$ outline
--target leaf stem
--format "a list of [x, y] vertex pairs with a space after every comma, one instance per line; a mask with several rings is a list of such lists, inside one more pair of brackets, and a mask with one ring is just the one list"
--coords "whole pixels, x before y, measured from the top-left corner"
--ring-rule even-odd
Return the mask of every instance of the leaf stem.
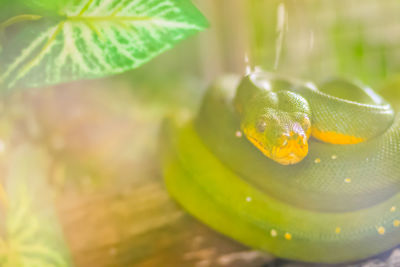
[[24, 14], [22, 15], [18, 15], [11, 18], [2, 23], [0, 23], [0, 31], [5, 29], [10, 26], [21, 22], [29, 21], [33, 21], [38, 20], [42, 18], [42, 16], [29, 14]]
[[4, 189], [3, 185], [0, 182], [0, 203], [6, 211], [8, 209], [9, 205], [7, 194], [5, 190]]
[[117, 16], [119, 17], [113, 16], [70, 16], [66, 18], [69, 21], [81, 21], [86, 20], [84, 21], [103, 22], [112, 22], [131, 21], [145, 21], [153, 19], [151, 17], [129, 16]]

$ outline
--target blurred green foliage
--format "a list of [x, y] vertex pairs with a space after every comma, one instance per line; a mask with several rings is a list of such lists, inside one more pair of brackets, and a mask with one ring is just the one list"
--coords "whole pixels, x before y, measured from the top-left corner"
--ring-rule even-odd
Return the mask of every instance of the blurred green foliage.
[[[400, 71], [400, 40], [399, 32], [400, 24], [398, 17], [400, 10], [400, 2], [393, 0], [383, 1], [369, 0], [363, 1], [349, 0], [327, 1], [309, 0], [301, 2], [288, 0], [284, 1], [273, 0], [271, 1], [248, 1], [248, 16], [251, 20], [251, 39], [250, 53], [254, 65], [259, 65], [268, 70], [274, 70], [274, 64], [277, 56], [277, 40], [282, 30], [283, 36], [280, 58], [277, 71], [303, 77], [314, 80], [322, 80], [333, 76], [337, 76], [360, 80], [377, 88], [383, 84], [386, 79]], [[283, 4], [285, 12], [283, 29], [279, 29], [279, 8]]]

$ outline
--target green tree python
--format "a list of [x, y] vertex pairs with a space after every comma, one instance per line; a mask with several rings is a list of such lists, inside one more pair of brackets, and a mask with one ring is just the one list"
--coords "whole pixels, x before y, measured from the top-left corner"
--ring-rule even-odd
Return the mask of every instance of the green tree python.
[[242, 243], [257, 249], [267, 251], [279, 257], [307, 262], [334, 263], [354, 261], [378, 254], [400, 244], [400, 116], [395, 114], [388, 103], [368, 87], [355, 83], [337, 79], [317, 85], [258, 71], [246, 77], [225, 77], [216, 82], [207, 92], [197, 116], [185, 123], [167, 122], [163, 128], [163, 172], [168, 191], [187, 211], [212, 228]]

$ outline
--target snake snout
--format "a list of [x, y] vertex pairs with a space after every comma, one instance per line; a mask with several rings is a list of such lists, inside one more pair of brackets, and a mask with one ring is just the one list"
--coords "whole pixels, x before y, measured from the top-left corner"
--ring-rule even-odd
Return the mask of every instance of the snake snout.
[[280, 145], [274, 147], [272, 155], [272, 159], [281, 164], [285, 165], [294, 164], [299, 162], [308, 154], [308, 150], [307, 135], [300, 133], [294, 133], [292, 132], [288, 134], [284, 134], [281, 139]]

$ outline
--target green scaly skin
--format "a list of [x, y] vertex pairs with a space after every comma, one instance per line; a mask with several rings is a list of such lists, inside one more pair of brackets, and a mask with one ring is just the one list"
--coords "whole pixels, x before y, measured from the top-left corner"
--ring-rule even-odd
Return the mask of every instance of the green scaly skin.
[[[266, 157], [245, 138], [237, 135], [242, 121], [233, 104], [240, 79], [233, 77], [218, 83], [207, 92], [199, 113], [193, 121], [177, 126], [170, 122], [164, 128], [163, 170], [167, 187], [172, 196], [190, 213], [219, 232], [252, 247], [270, 252], [279, 257], [310, 262], [333, 263], [353, 261], [377, 254], [400, 244], [400, 115], [392, 119], [393, 113], [385, 102], [366, 89], [367, 97], [355, 90], [351, 94], [339, 89], [352, 84], [339, 81], [327, 82], [322, 88], [324, 92], [347, 98], [354, 101], [341, 100], [306, 87], [297, 87], [295, 92], [305, 98], [310, 106], [312, 123], [320, 123], [329, 130], [337, 126], [339, 131], [369, 138], [366, 142], [352, 145], [333, 145], [310, 139], [308, 155], [299, 164], [283, 166]], [[254, 80], [244, 86], [255, 86]], [[352, 127], [343, 126], [346, 119]], [[368, 129], [365, 124], [377, 122]], [[358, 98], [362, 103], [354, 104]]]
[[[239, 114], [240, 120], [241, 128], [248, 139], [261, 151], [268, 157], [281, 164], [287, 165], [296, 163], [302, 160], [308, 154], [308, 140], [311, 130], [311, 111], [307, 100], [298, 94], [284, 89], [290, 88], [291, 84], [277, 80], [271, 83], [259, 82], [264, 88], [253, 85], [252, 79], [244, 79], [238, 89], [234, 99], [234, 105]], [[251, 75], [257, 80], [255, 75]]]

